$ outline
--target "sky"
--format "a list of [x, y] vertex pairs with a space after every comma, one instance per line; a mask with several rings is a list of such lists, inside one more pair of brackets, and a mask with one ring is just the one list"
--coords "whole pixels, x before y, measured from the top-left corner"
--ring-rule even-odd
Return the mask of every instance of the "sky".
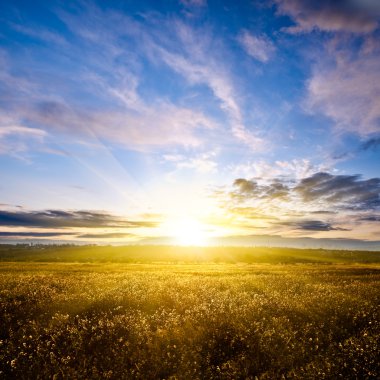
[[35, 1], [3, 0], [0, 4], [0, 242], [68, 242], [116, 244], [202, 244], [267, 245], [285, 244], [308, 246], [380, 247], [380, 4], [374, 0], [321, 0], [217, 1], [207, 0], [119, 1]]

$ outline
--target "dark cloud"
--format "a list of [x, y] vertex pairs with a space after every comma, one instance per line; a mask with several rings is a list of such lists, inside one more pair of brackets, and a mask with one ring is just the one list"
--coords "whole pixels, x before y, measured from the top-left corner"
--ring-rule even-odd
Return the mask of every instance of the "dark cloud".
[[[311, 202], [317, 202], [324, 208], [321, 210], [315, 210], [311, 212], [324, 214], [333, 212], [337, 209], [360, 210], [371, 210], [380, 207], [380, 178], [373, 178], [363, 181], [359, 175], [336, 175], [320, 172], [312, 175], [301, 180], [292, 187], [285, 185], [279, 178], [268, 185], [259, 185], [256, 181], [248, 180], [241, 178], [236, 179], [233, 184], [234, 190], [229, 193], [230, 197], [239, 202], [243, 202], [255, 199], [259, 199], [269, 201], [279, 198], [285, 200], [293, 198], [297, 196], [306, 203]], [[334, 207], [334, 210], [329, 210], [328, 207]]]
[[233, 185], [236, 190], [232, 191], [230, 194], [232, 198], [236, 198], [239, 200], [249, 199], [253, 197], [262, 198], [282, 198], [287, 196], [289, 191], [288, 186], [283, 183], [279, 180], [275, 180], [275, 181], [268, 185], [263, 185], [259, 186], [256, 181], [239, 178], [234, 181]]
[[237, 215], [239, 219], [244, 221], [246, 227], [250, 227], [250, 220], [265, 219], [269, 228], [286, 227], [291, 230], [314, 231], [348, 231], [348, 229], [340, 227], [361, 222], [376, 222], [380, 221], [378, 213], [380, 209], [380, 178], [362, 179], [360, 175], [336, 175], [324, 172], [319, 172], [291, 183], [280, 178], [274, 179], [269, 185], [261, 183], [260, 179], [248, 180], [241, 178], [234, 180], [232, 190], [224, 192], [224, 197], [228, 197], [229, 201], [224, 203], [225, 209], [232, 215]]
[[374, 178], [366, 180], [361, 180], [359, 175], [333, 175], [328, 173], [320, 172], [310, 177], [302, 179], [298, 185], [293, 190], [299, 194], [305, 202], [319, 201], [329, 205], [334, 205], [339, 208], [356, 209], [373, 209], [380, 206], [380, 178]]
[[253, 194], [257, 192], [258, 188], [258, 186], [256, 182], [250, 180], [242, 179], [244, 178], [239, 178], [234, 181], [233, 185], [238, 188], [239, 193], [244, 194]]
[[82, 228], [117, 227], [129, 228], [144, 227], [154, 227], [158, 224], [153, 221], [146, 221], [126, 220], [108, 213], [89, 211], [74, 211], [52, 210], [20, 212], [0, 210], [0, 226], [17, 226], [28, 227], [51, 228], [60, 228], [71, 227]]
[[315, 210], [311, 212], [321, 214], [334, 213], [337, 209], [360, 210], [370, 210], [380, 207], [380, 178], [373, 178], [366, 180], [362, 180], [360, 175], [335, 175], [323, 172], [319, 172], [301, 180], [292, 187], [288, 187], [279, 179], [274, 181], [268, 185], [259, 185], [257, 182], [240, 178], [235, 180], [233, 184], [234, 190], [229, 193], [231, 197], [239, 202], [249, 201], [255, 199], [260, 199], [264, 201], [274, 201], [278, 198], [289, 199], [295, 200], [299, 196], [304, 203], [310, 203], [324, 207], [320, 210]]
[[66, 232], [61, 233], [59, 232], [27, 232], [7, 231], [1, 232], [0, 230], [0, 238], [5, 237], [10, 238], [8, 237], [17, 238], [23, 237], [38, 238], [53, 237], [70, 236], [75, 235], [74, 233]]
[[77, 236], [80, 238], [102, 239], [117, 238], [133, 237], [136, 236], [136, 235], [128, 233], [103, 233], [95, 234], [89, 233], [91, 234], [84, 234]]
[[299, 221], [282, 222], [281, 225], [297, 228], [296, 229], [311, 231], [333, 231], [331, 230], [347, 231], [347, 229], [337, 227], [333, 227], [330, 223], [321, 221], [319, 220], [303, 220]]
[[363, 217], [359, 219], [359, 221], [363, 221], [376, 222], [380, 222], [380, 215], [372, 215], [364, 217]]
[[330, 214], [335, 214], [338, 212], [334, 211], [322, 210], [318, 210], [316, 211], [311, 211], [310, 213], [319, 215]]
[[372, 138], [364, 142], [361, 146], [361, 150], [375, 150], [378, 148], [380, 148], [380, 137], [375, 137], [377, 138]]
[[288, 28], [286, 30], [293, 33], [303, 32], [307, 32], [318, 29], [324, 31], [342, 31], [356, 33], [368, 33], [373, 31], [378, 27], [378, 23], [380, 12], [380, 3], [374, 0], [365, 1], [329, 0], [275, 0], [279, 14], [288, 15], [295, 21], [296, 25]]
[[265, 196], [266, 196], [270, 198], [283, 198], [287, 196], [289, 192], [289, 188], [278, 180], [274, 182], [269, 185], [264, 187]]

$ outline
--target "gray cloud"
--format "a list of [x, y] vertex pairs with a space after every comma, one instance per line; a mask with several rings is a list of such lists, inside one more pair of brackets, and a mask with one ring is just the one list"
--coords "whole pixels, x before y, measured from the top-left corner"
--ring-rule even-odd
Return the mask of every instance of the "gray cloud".
[[358, 220], [361, 221], [378, 222], [380, 222], [380, 215], [369, 215], [371, 216], [362, 217]]
[[230, 197], [238, 201], [244, 202], [253, 199], [260, 199], [268, 201], [278, 198], [286, 199], [288, 197], [294, 198], [298, 196], [305, 203], [319, 202], [320, 206], [325, 207], [320, 210], [313, 210], [314, 213], [332, 213], [337, 209], [374, 209], [380, 206], [380, 178], [373, 178], [366, 180], [362, 180], [360, 175], [335, 175], [324, 172], [318, 172], [297, 182], [293, 187], [290, 187], [280, 179], [276, 179], [270, 185], [261, 185], [255, 181], [242, 178], [236, 179], [233, 184], [234, 189], [229, 193]]
[[237, 191], [231, 194], [238, 196], [252, 196], [258, 193], [259, 189], [259, 188], [256, 182], [251, 180], [248, 180], [241, 178], [235, 180], [233, 184], [236, 189], [237, 187]]
[[128, 233], [119, 233], [115, 232], [117, 233], [107, 233], [91, 234], [93, 233], [88, 234], [84, 234], [77, 236], [80, 238], [85, 238], [100, 239], [119, 238], [132, 237], [136, 236], [136, 235]]
[[51, 228], [63, 228], [67, 227], [86, 228], [113, 227], [135, 228], [142, 227], [155, 227], [157, 223], [153, 221], [146, 221], [126, 220], [108, 213], [103, 212], [85, 211], [71, 211], [55, 210], [33, 211], [25, 211], [21, 212], [15, 211], [8, 211], [0, 210], [0, 226], [17, 226], [28, 227]]
[[366, 180], [361, 180], [359, 175], [333, 175], [328, 173], [320, 172], [309, 177], [302, 179], [294, 189], [301, 197], [305, 202], [316, 201], [321, 201], [328, 204], [349, 209], [372, 209], [380, 206], [380, 178], [374, 178]]
[[0, 238], [4, 237], [9, 238], [9, 237], [14, 238], [26, 237], [35, 238], [56, 237], [66, 236], [70, 236], [75, 235], [75, 233], [67, 232], [30, 232], [4, 231], [0, 231]]
[[235, 190], [230, 193], [231, 197], [242, 200], [247, 199], [254, 197], [263, 198], [282, 198], [288, 196], [289, 189], [286, 185], [279, 180], [274, 180], [271, 184], [267, 185], [258, 185], [258, 183], [252, 180], [248, 180], [243, 178], [239, 178], [234, 181], [233, 185]]
[[361, 150], [375, 150], [378, 148], [380, 148], [380, 137], [377, 137], [369, 139], [368, 140], [364, 142], [361, 146]]
[[288, 15], [295, 21], [296, 25], [285, 29], [290, 33], [309, 32], [317, 29], [324, 31], [340, 31], [356, 33], [368, 33], [374, 31], [378, 26], [378, 21], [380, 13], [380, 4], [375, 1], [370, 1], [322, 0], [316, 1], [310, 0], [274, 0], [277, 4], [279, 14]]
[[236, 216], [238, 221], [243, 223], [246, 227], [261, 228], [261, 224], [252, 223], [253, 220], [261, 220], [265, 227], [277, 234], [282, 230], [294, 231], [298, 230], [311, 233], [319, 231], [323, 232], [334, 231], [348, 231], [362, 222], [378, 222], [380, 218], [377, 211], [380, 210], [380, 178], [362, 179], [360, 175], [336, 175], [324, 172], [318, 172], [312, 175], [293, 181], [279, 177], [268, 184], [265, 178], [245, 179], [240, 177], [234, 181], [231, 189], [217, 195], [223, 200], [223, 206], [232, 219]]
[[294, 221], [282, 222], [281, 225], [297, 228], [296, 229], [311, 231], [333, 231], [331, 230], [347, 231], [347, 229], [337, 227], [333, 227], [330, 223], [321, 221], [319, 220], [303, 220], [299, 221]]

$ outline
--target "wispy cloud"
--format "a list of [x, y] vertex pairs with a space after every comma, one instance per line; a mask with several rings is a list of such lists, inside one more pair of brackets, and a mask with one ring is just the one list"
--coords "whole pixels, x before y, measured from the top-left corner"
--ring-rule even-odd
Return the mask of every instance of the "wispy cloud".
[[[154, 96], [150, 101], [143, 100], [139, 93], [140, 76], [134, 73], [142, 63], [136, 62], [138, 55], [131, 55], [123, 44], [126, 37], [133, 44], [137, 44], [138, 36], [134, 36], [133, 31], [141, 30], [148, 38], [149, 30], [121, 13], [114, 11], [103, 11], [93, 4], [87, 3], [78, 15], [62, 11], [58, 13], [76, 38], [65, 42], [65, 60], [75, 60], [75, 66], [72, 75], [77, 75], [75, 83], [69, 79], [66, 84], [58, 83], [57, 88], [46, 80], [43, 76], [21, 75], [16, 76], [12, 72], [8, 56], [4, 52], [0, 58], [4, 63], [4, 69], [0, 75], [0, 84], [5, 90], [0, 97], [2, 108], [11, 110], [16, 119], [23, 120], [26, 125], [36, 125], [48, 132], [85, 137], [89, 135], [95, 135], [100, 139], [113, 143], [117, 143], [132, 149], [144, 150], [150, 147], [162, 147], [176, 145], [188, 147], [201, 145], [204, 139], [205, 131], [217, 127], [215, 121], [200, 110], [176, 104], [167, 98]], [[12, 24], [14, 29], [35, 38], [40, 38], [52, 44], [51, 48], [61, 52], [54, 44], [61, 42], [56, 39], [59, 35], [48, 31]], [[81, 93], [85, 93], [97, 103], [97, 107], [90, 106], [80, 98], [72, 95], [74, 88], [79, 85]], [[59, 70], [50, 65], [48, 72], [54, 83], [60, 76]], [[28, 64], [32, 67], [39, 63], [31, 60]], [[132, 28], [122, 28], [120, 23], [127, 24]]]
[[230, 170], [237, 176], [258, 178], [270, 181], [274, 178], [285, 178], [292, 179], [294, 178], [299, 179], [304, 178], [320, 171], [327, 171], [331, 169], [327, 163], [314, 164], [308, 159], [298, 159], [296, 158], [291, 160], [277, 160], [274, 162], [270, 162], [263, 160], [258, 160], [242, 164], [231, 166]]
[[313, 74], [308, 84], [309, 97], [308, 101], [311, 108], [322, 113], [334, 120], [337, 130], [343, 132], [351, 132], [366, 136], [380, 131], [380, 99], [379, 95], [380, 85], [378, 79], [380, 75], [380, 49], [367, 55], [361, 53], [353, 54], [347, 45], [343, 48], [329, 48], [329, 53], [333, 58], [333, 62], [330, 60], [321, 62], [315, 66]]
[[14, 23], [10, 23], [11, 27], [16, 31], [20, 33], [28, 36], [32, 38], [44, 41], [48, 43], [52, 43], [60, 45], [66, 45], [67, 43], [64, 37], [57, 33], [47, 29], [34, 26], [34, 27], [27, 26]]
[[[232, 132], [235, 137], [255, 149], [263, 149], [263, 140], [248, 129], [244, 123], [242, 110], [236, 99], [238, 98], [231, 74], [226, 67], [222, 64], [220, 54], [222, 46], [215, 41], [207, 30], [196, 31], [192, 29], [187, 25], [179, 21], [175, 24], [176, 28], [173, 33], [179, 36], [179, 44], [184, 48], [184, 54], [180, 54], [169, 50], [156, 44], [151, 46], [162, 60], [175, 71], [182, 75], [187, 81], [193, 84], [205, 84], [219, 101], [222, 110], [227, 114]], [[217, 55], [213, 55], [215, 51], [219, 51]], [[213, 44], [217, 44], [216, 48]]]
[[197, 154], [193, 156], [177, 154], [168, 154], [163, 156], [164, 160], [175, 165], [176, 170], [188, 169], [192, 169], [201, 173], [210, 173], [215, 172], [218, 166], [216, 159], [216, 152], [209, 152]]
[[41, 129], [35, 128], [31, 128], [20, 125], [11, 124], [13, 120], [0, 116], [0, 154], [10, 155], [24, 160], [28, 160], [28, 156], [29, 150], [37, 145], [41, 147], [48, 133]]
[[197, 135], [196, 131], [215, 128], [215, 124], [201, 113], [187, 108], [175, 106], [169, 103], [163, 103], [157, 106], [147, 107], [136, 112], [125, 110], [94, 110], [76, 107], [61, 102], [47, 101], [42, 101], [29, 108], [20, 111], [27, 122], [36, 123], [53, 132], [64, 133], [85, 136], [93, 134], [99, 138], [115, 143], [119, 143], [132, 149], [142, 149], [146, 147], [178, 145], [187, 146], [196, 146], [202, 144], [201, 135]]
[[271, 59], [275, 52], [275, 48], [273, 44], [268, 37], [264, 36], [256, 36], [251, 33], [247, 30], [243, 30], [237, 37], [238, 41], [246, 52], [249, 55], [255, 59], [264, 63]]

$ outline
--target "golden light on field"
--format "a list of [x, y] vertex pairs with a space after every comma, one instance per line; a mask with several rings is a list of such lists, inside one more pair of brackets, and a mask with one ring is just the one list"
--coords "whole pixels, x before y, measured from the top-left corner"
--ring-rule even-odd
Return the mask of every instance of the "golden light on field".
[[202, 246], [207, 245], [207, 235], [205, 227], [202, 223], [195, 219], [185, 218], [186, 219], [181, 219], [173, 223], [173, 233], [174, 243], [178, 245], [187, 246]]

